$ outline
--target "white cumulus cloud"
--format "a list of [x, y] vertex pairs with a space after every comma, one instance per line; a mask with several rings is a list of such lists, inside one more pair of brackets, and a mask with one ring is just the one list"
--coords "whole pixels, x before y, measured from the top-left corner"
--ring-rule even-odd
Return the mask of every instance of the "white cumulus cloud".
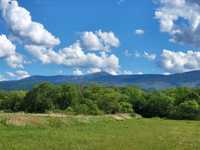
[[149, 60], [155, 60], [157, 56], [156, 54], [147, 52], [145, 51], [143, 55], [143, 57]]
[[146, 32], [142, 29], [136, 29], [135, 32], [136, 35], [142, 35]]
[[73, 74], [79, 76], [83, 75], [83, 73], [80, 69], [76, 68], [73, 72]]
[[127, 57], [131, 57], [132, 56], [136, 58], [142, 58], [152, 61], [156, 59], [157, 57], [158, 56], [154, 53], [149, 52], [145, 51], [141, 53], [136, 51], [132, 53], [130, 52], [128, 52], [130, 51], [126, 49], [124, 52], [124, 55]]
[[156, 19], [158, 19], [160, 24], [161, 30], [162, 32], [166, 32], [170, 34], [171, 36], [170, 42], [171, 41], [183, 44], [188, 44], [195, 47], [200, 47], [200, 1], [198, 0], [159, 0], [159, 8], [156, 10], [155, 15]]
[[87, 72], [89, 74], [97, 73], [103, 71], [99, 68], [89, 68]]
[[49, 64], [52, 63], [60, 65], [64, 65], [68, 67], [73, 67], [92, 68], [97, 68], [103, 71], [105, 71], [114, 74], [118, 71], [119, 67], [119, 61], [117, 57], [113, 54], [109, 55], [103, 52], [98, 55], [99, 54], [91, 53], [86, 53], [82, 48], [79, 42], [77, 42], [66, 48], [61, 49], [57, 52], [52, 49], [48, 49], [42, 46], [28, 45], [25, 46], [34, 56], [40, 60], [45, 64]]
[[111, 49], [111, 48], [115, 48], [119, 46], [120, 45], [120, 41], [119, 40], [115, 35], [113, 32], [102, 32], [100, 29], [99, 31], [93, 32], [88, 32], [90, 31], [83, 32], [81, 36], [81, 40], [86, 49], [92, 51], [107, 51]]
[[191, 51], [183, 52], [179, 51], [177, 52], [169, 50], [163, 50], [162, 55], [161, 53], [160, 63], [161, 67], [165, 70], [170, 73], [177, 73], [189, 71], [195, 70], [199, 70], [200, 68], [200, 52], [198, 51]]
[[127, 70], [123, 70], [121, 73], [121, 74], [126, 75], [133, 75], [135, 73], [133, 71]]
[[22, 79], [29, 77], [30, 77], [30, 75], [27, 71], [23, 70], [18, 70], [14, 72], [7, 72], [3, 74], [0, 74], [0, 81], [17, 80]]
[[[119, 60], [117, 56], [113, 54], [107, 53], [113, 48], [117, 48], [120, 44], [119, 40], [112, 31], [108, 32], [104, 32], [100, 30], [92, 32], [93, 31], [87, 31], [82, 33], [79, 41], [75, 42], [71, 45], [57, 50], [55, 48], [56, 45], [60, 44], [60, 40], [51, 33], [45, 29], [45, 27], [41, 24], [32, 20], [30, 12], [23, 7], [19, 6], [18, 1], [14, 0], [0, 0], [0, 8], [2, 12], [2, 15], [9, 28], [12, 31], [15, 43], [18, 42], [24, 46], [24, 48], [36, 58], [44, 64], [52, 64], [63, 65], [67, 67], [84, 69], [85, 70], [87, 69], [91, 71], [91, 67], [99, 70], [108, 72], [112, 74], [117, 74], [119, 67]], [[23, 60], [21, 55], [17, 54], [13, 54], [6, 58], [6, 60], [10, 66], [15, 67]], [[15, 50], [15, 46], [11, 48], [12, 53]], [[1, 56], [1, 49], [0, 54]]]
[[17, 1], [15, 0], [0, 0], [0, 7], [2, 11], [2, 15], [7, 24], [14, 34], [19, 37], [26, 42], [38, 45], [43, 45], [47, 47], [52, 47], [59, 44], [60, 42], [60, 40], [52, 35], [49, 31], [47, 31], [43, 25], [37, 22], [33, 21], [29, 11], [24, 8], [19, 6]]
[[24, 59], [23, 61], [23, 56], [17, 53], [16, 50], [16, 46], [4, 35], [0, 35], [0, 59], [5, 59], [5, 60], [10, 67], [15, 68], [21, 68], [23, 67]]
[[16, 79], [23, 79], [31, 76], [30, 75], [27, 71], [22, 70], [18, 70], [15, 72], [7, 72], [7, 78]]

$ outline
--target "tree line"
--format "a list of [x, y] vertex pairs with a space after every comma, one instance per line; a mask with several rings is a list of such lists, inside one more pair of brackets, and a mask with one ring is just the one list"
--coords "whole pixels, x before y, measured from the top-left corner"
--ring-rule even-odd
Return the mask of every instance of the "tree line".
[[70, 84], [56, 85], [48, 83], [43, 83], [36, 86], [30, 91], [0, 91], [0, 111], [9, 112], [22, 112], [34, 113], [59, 112], [63, 112], [77, 114], [82, 114], [99, 115], [104, 114], [127, 113], [136, 113], [141, 115], [144, 117], [157, 117], [175, 119], [187, 119], [196, 120], [200, 119], [200, 88], [186, 88], [188, 87], [165, 89], [167, 90], [153, 91], [145, 91], [134, 86], [120, 87], [97, 85], [80, 85]]

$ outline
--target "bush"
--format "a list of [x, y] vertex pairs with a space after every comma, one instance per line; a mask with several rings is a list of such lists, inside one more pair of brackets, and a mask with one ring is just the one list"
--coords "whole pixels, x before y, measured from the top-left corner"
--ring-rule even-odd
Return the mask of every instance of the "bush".
[[134, 111], [133, 112], [133, 108], [132, 104], [131, 104], [127, 102], [120, 102], [119, 105], [120, 108], [119, 109], [120, 112], [123, 113], [133, 113]]
[[99, 101], [98, 106], [104, 113], [109, 114], [114, 114], [121, 111], [118, 110], [120, 110], [120, 106], [118, 102], [113, 99], [109, 99], [105, 98], [106, 99], [101, 99], [103, 100]]
[[12, 92], [5, 93], [5, 97], [0, 101], [0, 109], [7, 112], [17, 112], [25, 110], [23, 108], [23, 101], [26, 94], [26, 92], [22, 91], [14, 91]]
[[54, 102], [56, 98], [57, 94], [54, 88], [51, 84], [46, 83], [42, 83], [44, 84], [41, 84], [37, 87], [36, 87], [27, 94], [24, 101], [24, 105], [25, 111], [29, 112], [30, 113], [34, 113], [32, 112], [39, 113], [43, 113], [47, 111], [50, 111], [55, 109], [54, 104]]
[[89, 114], [89, 107], [85, 104], [78, 104], [80, 105], [75, 105], [74, 107], [74, 111], [78, 114]]
[[190, 101], [186, 101], [182, 103], [178, 106], [177, 110], [176, 114], [177, 112], [177, 117], [180, 119], [194, 119], [198, 117], [199, 115], [199, 104], [194, 100]]
[[144, 116], [145, 117], [165, 117], [169, 116], [170, 113], [173, 108], [173, 105], [174, 99], [170, 97], [163, 93], [157, 92], [151, 92], [153, 93], [148, 93], [144, 99], [140, 100], [134, 101], [133, 106], [134, 104], [134, 110], [138, 113]]

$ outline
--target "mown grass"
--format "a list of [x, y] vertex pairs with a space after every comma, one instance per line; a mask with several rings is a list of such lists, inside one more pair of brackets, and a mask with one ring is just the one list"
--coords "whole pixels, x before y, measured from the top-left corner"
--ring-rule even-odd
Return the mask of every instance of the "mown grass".
[[111, 116], [77, 116], [55, 117], [42, 116], [20, 115], [13, 115], [0, 115], [0, 150], [72, 150], [200, 150], [200, 122], [196, 121], [182, 121], [164, 120], [156, 118], [152, 119], [137, 119], [133, 118], [129, 119], [121, 119]]

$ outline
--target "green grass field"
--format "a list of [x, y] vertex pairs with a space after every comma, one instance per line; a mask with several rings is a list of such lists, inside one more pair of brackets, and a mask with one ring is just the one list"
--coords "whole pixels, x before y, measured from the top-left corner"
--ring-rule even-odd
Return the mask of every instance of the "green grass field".
[[157, 119], [138, 119], [125, 116], [59, 116], [47, 116], [33, 115], [11, 114], [0, 114], [0, 150], [73, 150], [200, 150], [200, 122], [196, 121], [177, 121]]

